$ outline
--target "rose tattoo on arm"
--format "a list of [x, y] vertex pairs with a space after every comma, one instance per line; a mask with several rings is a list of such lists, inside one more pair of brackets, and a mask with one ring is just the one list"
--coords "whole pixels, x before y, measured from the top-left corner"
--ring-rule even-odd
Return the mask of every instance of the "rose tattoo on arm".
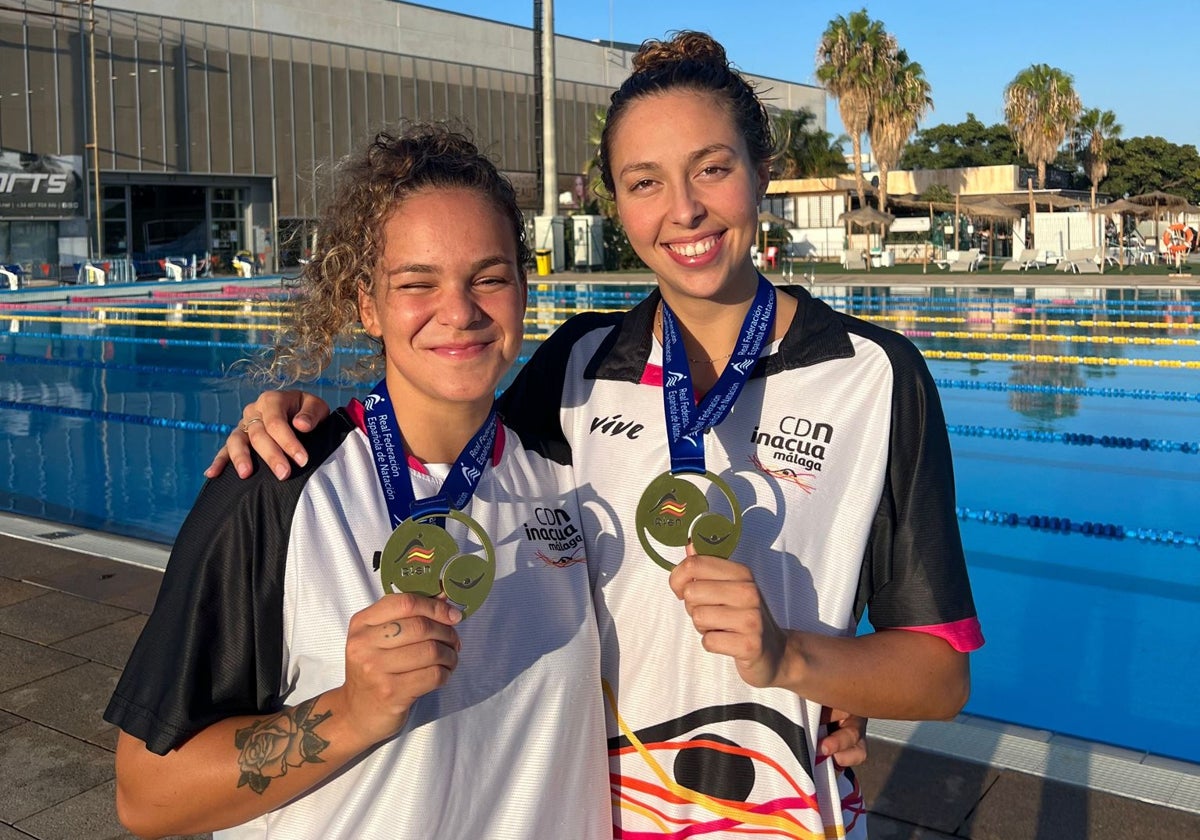
[[285, 775], [289, 766], [298, 767], [306, 763], [324, 763], [319, 755], [330, 743], [315, 733], [316, 727], [332, 715], [329, 711], [313, 716], [312, 710], [317, 698], [315, 697], [264, 720], [257, 721], [235, 733], [234, 744], [241, 751], [238, 759], [241, 772], [237, 787], [248, 786], [257, 794], [262, 794], [268, 787], [271, 779]]

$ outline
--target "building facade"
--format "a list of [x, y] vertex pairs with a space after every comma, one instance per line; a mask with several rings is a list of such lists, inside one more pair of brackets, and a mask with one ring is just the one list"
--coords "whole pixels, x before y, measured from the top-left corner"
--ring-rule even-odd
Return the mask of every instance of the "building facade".
[[[142, 275], [163, 259], [199, 257], [208, 266], [227, 267], [235, 255], [251, 256], [265, 269], [296, 264], [316, 212], [323, 171], [382, 127], [407, 119], [453, 119], [465, 124], [516, 185], [523, 208], [538, 209], [533, 31], [525, 28], [388, 0], [111, 0], [92, 3], [61, 0], [13, 0], [0, 8], [0, 263], [20, 264], [33, 274], [69, 273], [86, 258], [130, 259]], [[556, 153], [560, 191], [573, 198], [561, 208], [568, 213], [583, 198], [583, 170], [594, 153], [597, 116], [631, 66], [629, 47], [556, 37]], [[825, 125], [825, 95], [813, 86], [753, 77], [772, 108], [810, 110]]]

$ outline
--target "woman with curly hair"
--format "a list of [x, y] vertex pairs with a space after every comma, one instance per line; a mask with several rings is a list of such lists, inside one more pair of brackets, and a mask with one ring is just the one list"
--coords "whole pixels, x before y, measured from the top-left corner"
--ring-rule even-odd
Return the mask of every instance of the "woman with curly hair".
[[383, 134], [339, 169], [335, 197], [324, 209], [316, 256], [304, 269], [291, 333], [277, 348], [270, 367], [290, 378], [319, 373], [329, 362], [334, 342], [357, 323], [378, 346], [383, 377], [368, 396], [331, 415], [303, 438], [309, 462], [288, 481], [240, 480], [231, 472], [206, 484], [176, 540], [156, 605], [104, 715], [121, 729], [117, 749], [117, 807], [122, 823], [141, 836], [218, 831], [218, 837], [354, 838], [531, 837], [610, 838], [611, 832], [598, 644], [579, 515], [567, 465], [536, 455], [529, 440], [504, 425], [493, 406], [495, 389], [521, 351], [526, 297], [524, 224], [511, 186], [465, 136], [433, 125], [417, 125], [398, 135]]
[[[828, 736], [846, 712], [865, 717], [924, 719], [954, 717], [970, 693], [968, 652], [982, 644], [956, 521], [950, 449], [936, 387], [917, 348], [895, 333], [835, 311], [800, 288], [776, 289], [755, 270], [750, 253], [776, 147], [763, 103], [709, 35], [686, 32], [642, 45], [632, 74], [612, 96], [601, 144], [602, 176], [633, 248], [654, 274], [658, 289], [628, 313], [579, 315], [566, 322], [539, 349], [500, 401], [507, 422], [519, 430], [534, 430], [549, 452], [568, 453], [583, 514], [602, 650], [615, 821], [621, 837], [674, 837], [757, 833], [796, 838], [866, 837], [862, 792]], [[287, 468], [283, 453], [303, 453], [286, 429], [288, 410], [319, 416], [322, 407], [293, 391], [261, 396], [242, 416], [254, 435], [231, 435], [227, 448], [238, 471], [249, 472], [248, 440], [278, 469]], [[865, 612], [875, 632], [856, 634]]]

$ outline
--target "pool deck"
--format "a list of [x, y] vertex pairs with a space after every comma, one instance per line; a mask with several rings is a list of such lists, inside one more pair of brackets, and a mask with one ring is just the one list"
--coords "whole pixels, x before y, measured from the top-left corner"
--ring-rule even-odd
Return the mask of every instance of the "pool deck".
[[[116, 820], [113, 804], [115, 730], [100, 718], [127, 656], [152, 607], [168, 552], [165, 547], [38, 520], [0, 514], [0, 840], [128, 837]], [[1050, 840], [1200, 837], [1200, 766], [964, 716], [952, 723], [871, 722], [868, 763], [860, 769], [873, 840], [949, 840]]]

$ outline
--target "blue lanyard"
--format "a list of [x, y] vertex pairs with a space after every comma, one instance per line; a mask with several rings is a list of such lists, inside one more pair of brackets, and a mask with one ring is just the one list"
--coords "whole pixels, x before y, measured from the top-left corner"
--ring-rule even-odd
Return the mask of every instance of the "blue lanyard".
[[773, 286], [760, 275], [754, 300], [744, 319], [736, 348], [720, 377], [698, 406], [694, 405], [692, 380], [681, 336], [674, 316], [666, 302], [662, 301], [663, 365], [664, 376], [663, 393], [664, 409], [667, 426], [672, 473], [706, 473], [703, 433], [717, 425], [727, 416], [754, 367], [772, 329], [775, 313], [775, 296]]
[[445, 516], [451, 509], [460, 510], [469, 503], [492, 453], [496, 437], [497, 414], [494, 405], [487, 418], [460, 454], [438, 494], [416, 501], [398, 424], [389, 397], [385, 380], [380, 380], [363, 404], [366, 431], [393, 529], [409, 518], [418, 519], [429, 516]]

